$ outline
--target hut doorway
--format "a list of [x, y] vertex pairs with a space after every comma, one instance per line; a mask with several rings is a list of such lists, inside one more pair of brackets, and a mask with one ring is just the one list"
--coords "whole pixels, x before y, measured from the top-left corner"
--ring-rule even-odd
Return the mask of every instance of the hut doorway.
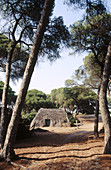
[[50, 119], [45, 119], [45, 126], [48, 127], [50, 126]]

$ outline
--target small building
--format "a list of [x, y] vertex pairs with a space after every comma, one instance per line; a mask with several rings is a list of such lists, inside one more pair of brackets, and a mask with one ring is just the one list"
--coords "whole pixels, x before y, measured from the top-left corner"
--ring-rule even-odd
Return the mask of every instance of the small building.
[[30, 125], [30, 129], [35, 129], [39, 127], [69, 127], [70, 125], [70, 124], [67, 114], [64, 109], [53, 109], [41, 108], [36, 115], [32, 121]]

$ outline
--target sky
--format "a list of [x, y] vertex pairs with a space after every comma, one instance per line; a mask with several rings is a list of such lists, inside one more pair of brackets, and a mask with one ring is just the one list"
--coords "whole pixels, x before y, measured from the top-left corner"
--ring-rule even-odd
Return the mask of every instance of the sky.
[[[50, 94], [51, 90], [54, 89], [55, 89], [66, 86], [65, 85], [65, 80], [70, 79], [74, 72], [79, 66], [83, 65], [83, 59], [86, 55], [86, 53], [74, 55], [69, 55], [70, 51], [69, 49], [63, 49], [61, 53], [61, 58], [52, 63], [49, 62], [51, 61], [40, 62], [37, 64], [34, 70], [29, 87], [29, 90], [34, 89], [36, 89], [42, 91], [47, 94]], [[65, 25], [66, 23], [66, 26], [69, 26], [75, 22], [81, 19], [82, 19], [83, 13], [85, 11], [79, 9], [73, 10], [69, 8], [65, 5], [63, 5], [62, 0], [56, 0], [56, 4], [54, 10], [54, 16], [63, 16], [64, 22]], [[11, 81], [10, 80], [10, 85], [14, 91], [18, 94], [22, 80], [19, 80], [16, 84]], [[110, 5], [111, 7], [111, 0], [108, 0], [110, 4], [108, 4], [108, 6]], [[3, 78], [2, 81], [4, 81]]]

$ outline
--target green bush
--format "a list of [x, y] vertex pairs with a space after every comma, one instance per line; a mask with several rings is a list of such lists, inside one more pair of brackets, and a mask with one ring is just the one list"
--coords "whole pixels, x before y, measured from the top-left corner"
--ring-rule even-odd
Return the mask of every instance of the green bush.
[[27, 125], [29, 125], [35, 116], [36, 114], [35, 110], [34, 112], [28, 113], [24, 115], [22, 115], [23, 123]]

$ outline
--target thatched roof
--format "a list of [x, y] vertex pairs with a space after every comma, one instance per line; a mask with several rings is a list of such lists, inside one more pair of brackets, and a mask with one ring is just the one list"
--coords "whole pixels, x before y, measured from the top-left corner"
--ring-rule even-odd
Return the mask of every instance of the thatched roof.
[[41, 108], [36, 115], [32, 121], [30, 125], [30, 127], [31, 129], [36, 128], [42, 126], [40, 127], [47, 126], [48, 126], [49, 123], [49, 126], [69, 126], [69, 121], [67, 115], [67, 113], [63, 110], [65, 109], [51, 109]]

